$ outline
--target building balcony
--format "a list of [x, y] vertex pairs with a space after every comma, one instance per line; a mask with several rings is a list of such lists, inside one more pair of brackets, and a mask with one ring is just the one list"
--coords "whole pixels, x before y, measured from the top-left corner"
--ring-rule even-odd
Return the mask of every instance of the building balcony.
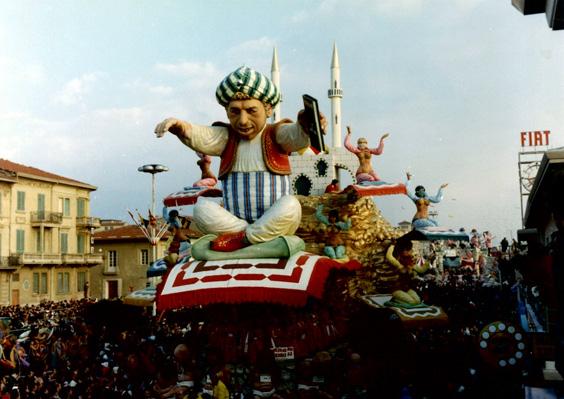
[[9, 264], [13, 266], [30, 265], [54, 265], [62, 263], [62, 256], [59, 254], [45, 254], [25, 253], [20, 254], [13, 254], [9, 256]]
[[329, 89], [328, 91], [328, 95], [330, 98], [333, 97], [343, 97], [343, 90], [341, 89]]
[[[46, 254], [24, 253], [22, 254], [13, 254], [7, 258], [5, 263], [11, 267], [15, 267], [25, 265], [85, 265], [94, 266], [103, 263], [103, 254]], [[0, 267], [4, 265], [4, 260], [2, 257], [2, 262]]]
[[71, 265], [76, 264], [74, 265], [80, 264], [95, 265], [103, 263], [103, 255], [99, 254], [62, 254], [62, 263], [64, 264]]
[[100, 218], [90, 217], [77, 217], [76, 220], [76, 226], [82, 228], [99, 228], [101, 225]]
[[98, 265], [103, 263], [103, 255], [101, 254], [85, 254], [85, 263], [89, 265]]
[[42, 211], [30, 212], [30, 222], [33, 227], [42, 227], [40, 226], [49, 227], [57, 227], [61, 225], [63, 218], [63, 214], [59, 212]]
[[17, 266], [10, 263], [10, 257], [8, 256], [3, 256], [5, 257], [0, 257], [0, 271], [9, 271], [16, 270], [17, 268]]
[[116, 266], [112, 267], [108, 266], [106, 266], [103, 271], [102, 274], [105, 275], [118, 275], [119, 273], [119, 268]]

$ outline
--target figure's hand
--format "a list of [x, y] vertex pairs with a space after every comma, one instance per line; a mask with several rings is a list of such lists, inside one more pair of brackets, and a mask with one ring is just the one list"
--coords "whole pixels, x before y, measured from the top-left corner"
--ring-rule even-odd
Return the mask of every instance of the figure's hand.
[[448, 185], [448, 183], [444, 183], [446, 184], [442, 184], [440, 187], [442, 190], [442, 188], [446, 188]]
[[324, 115], [324, 114], [320, 112], [320, 123], [323, 135], [324, 134], [326, 134], [327, 128], [327, 124], [328, 126], [327, 120]]
[[347, 135], [351, 135], [352, 133], [350, 126], [348, 126], [346, 127], [347, 131]]
[[390, 136], [390, 135], [389, 133], [385, 133], [381, 138], [381, 140], [385, 140], [386, 138]]
[[[304, 110], [303, 109], [299, 111], [297, 119], [299, 124], [301, 125], [303, 130], [307, 130], [307, 127], [311, 125], [311, 121], [307, 120], [307, 118]], [[327, 121], [325, 117], [322, 113], [319, 114], [320, 118], [320, 126], [323, 134], [325, 134], [327, 127]]]
[[190, 126], [187, 122], [174, 118], [168, 118], [159, 123], [155, 128], [155, 135], [160, 138], [164, 135], [167, 131], [179, 137], [186, 137]]
[[411, 174], [410, 172], [406, 172], [406, 174], [407, 180], [411, 180], [412, 175]]

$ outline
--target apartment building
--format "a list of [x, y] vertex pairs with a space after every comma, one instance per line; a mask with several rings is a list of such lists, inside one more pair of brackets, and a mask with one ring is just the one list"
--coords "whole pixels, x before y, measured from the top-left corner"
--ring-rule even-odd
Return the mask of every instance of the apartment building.
[[96, 298], [103, 299], [119, 298], [127, 296], [131, 292], [145, 288], [148, 282], [147, 273], [148, 268], [154, 257], [158, 259], [165, 255], [168, 243], [169, 233], [167, 232], [156, 245], [155, 254], [153, 254], [153, 248], [138, 226], [134, 225], [119, 226], [116, 222], [115, 227], [107, 229], [100, 228], [93, 234], [95, 252], [103, 255], [104, 263], [97, 266], [91, 270], [91, 295]]
[[91, 242], [92, 230], [99, 226], [99, 219], [89, 216], [91, 191], [97, 190], [95, 186], [32, 167], [19, 164], [8, 160], [0, 159], [0, 305], [17, 304], [36, 304], [43, 300], [59, 301], [84, 297], [84, 284], [90, 281], [90, 269], [103, 261], [102, 255], [93, 253]]

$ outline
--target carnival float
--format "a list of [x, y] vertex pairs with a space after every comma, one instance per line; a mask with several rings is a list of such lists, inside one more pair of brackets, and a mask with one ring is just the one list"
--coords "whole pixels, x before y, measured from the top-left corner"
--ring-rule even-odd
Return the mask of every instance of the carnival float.
[[[226, 111], [229, 123], [217, 122], [210, 126], [197, 125], [175, 118], [166, 119], [155, 127], [157, 137], [173, 134], [185, 145], [198, 153], [201, 180], [164, 198], [163, 218], [171, 231], [168, 255], [151, 265], [149, 275], [161, 279], [156, 288], [155, 305], [160, 318], [184, 318], [189, 329], [204, 333], [206, 345], [222, 360], [215, 366], [231, 365], [232, 383], [240, 366], [255, 375], [253, 389], [256, 397], [269, 397], [277, 386], [288, 382], [309, 390], [328, 383], [328, 371], [323, 368], [324, 358], [335, 357], [344, 344], [348, 351], [344, 359], [353, 368], [358, 356], [354, 344], [371, 345], [389, 329], [387, 322], [404, 329], [447, 324], [448, 317], [440, 307], [424, 303], [412, 282], [428, 271], [430, 266], [418, 254], [424, 243], [439, 240], [469, 240], [467, 233], [440, 227], [429, 215], [429, 204], [441, 202], [444, 183], [435, 196], [428, 195], [423, 186], [417, 186], [413, 194], [410, 185], [412, 176], [408, 174], [405, 182], [386, 182], [372, 169], [371, 156], [382, 154], [387, 133], [380, 138], [378, 147], [370, 148], [364, 137], [352, 144], [352, 130], [348, 127], [343, 149], [338, 120], [332, 114], [333, 147], [325, 146], [323, 135], [327, 122], [314, 103], [313, 112], [300, 112], [295, 123], [287, 119], [275, 119], [267, 125], [267, 117], [278, 116], [280, 96], [276, 82], [249, 67], [241, 67], [224, 78], [217, 88], [216, 99]], [[410, 232], [391, 226], [377, 206], [374, 197], [383, 195], [407, 195], [417, 207]], [[336, 85], [330, 91], [333, 112], [340, 112], [338, 58], [334, 48], [332, 78]], [[353, 183], [343, 189], [339, 187], [339, 173], [349, 173]], [[211, 169], [211, 156], [221, 157], [217, 176]], [[179, 209], [193, 207], [191, 216], [180, 214]]]

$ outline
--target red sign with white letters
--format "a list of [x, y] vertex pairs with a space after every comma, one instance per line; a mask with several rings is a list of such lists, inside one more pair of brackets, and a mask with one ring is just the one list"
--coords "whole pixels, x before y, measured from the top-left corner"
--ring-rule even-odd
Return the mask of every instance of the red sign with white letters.
[[520, 133], [521, 146], [523, 147], [532, 146], [536, 147], [537, 146], [549, 146], [549, 137], [551, 132], [548, 130], [543, 131], [529, 131]]

